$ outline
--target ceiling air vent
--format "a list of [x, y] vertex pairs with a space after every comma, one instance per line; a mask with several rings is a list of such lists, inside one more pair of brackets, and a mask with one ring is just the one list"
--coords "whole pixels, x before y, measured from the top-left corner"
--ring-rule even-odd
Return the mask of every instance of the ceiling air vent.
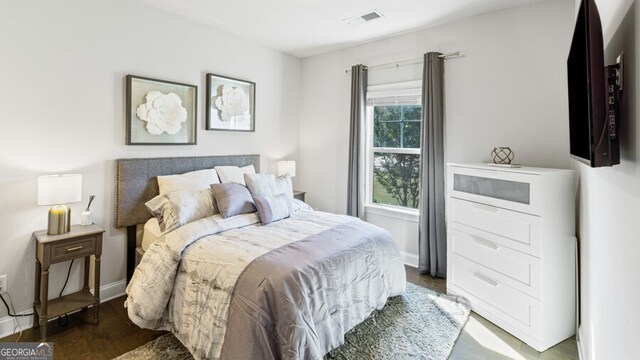
[[363, 14], [342, 20], [346, 23], [353, 26], [361, 24], [365, 22], [373, 21], [374, 20], [383, 17], [382, 13], [376, 10], [374, 10]]

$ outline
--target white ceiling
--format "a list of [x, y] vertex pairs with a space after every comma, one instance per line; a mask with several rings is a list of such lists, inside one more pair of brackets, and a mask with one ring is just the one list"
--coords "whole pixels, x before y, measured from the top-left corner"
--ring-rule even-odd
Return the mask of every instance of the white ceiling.
[[[437, 25], [491, 11], [542, 1], [540, 0], [347, 0], [141, 0], [147, 3], [206, 23], [225, 31], [236, 35], [299, 57], [305, 57], [349, 46], [366, 41], [414, 29]], [[344, 19], [363, 14], [374, 9], [380, 11], [385, 17], [355, 26], [344, 24]]]

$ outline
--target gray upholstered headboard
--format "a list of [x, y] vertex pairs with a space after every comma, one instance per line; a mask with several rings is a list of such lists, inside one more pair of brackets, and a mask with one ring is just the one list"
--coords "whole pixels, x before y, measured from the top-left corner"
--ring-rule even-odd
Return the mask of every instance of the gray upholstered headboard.
[[259, 171], [260, 159], [259, 155], [233, 155], [227, 156], [178, 157], [164, 158], [149, 158], [117, 159], [117, 178], [115, 226], [119, 228], [139, 224], [143, 224], [151, 217], [145, 206], [146, 202], [159, 194], [157, 181], [155, 181], [157, 176], [179, 174], [197, 170], [210, 169], [216, 166], [244, 166], [253, 164], [257, 172]]
[[244, 166], [252, 164], [259, 173], [260, 155], [231, 155], [229, 156], [176, 157], [164, 158], [144, 158], [122, 159], [116, 160], [117, 173], [116, 186], [115, 228], [127, 227], [127, 282], [131, 277], [135, 268], [136, 238], [136, 225], [145, 223], [151, 216], [145, 207], [145, 203], [159, 194], [156, 176], [178, 174], [197, 170], [210, 169], [216, 166]]

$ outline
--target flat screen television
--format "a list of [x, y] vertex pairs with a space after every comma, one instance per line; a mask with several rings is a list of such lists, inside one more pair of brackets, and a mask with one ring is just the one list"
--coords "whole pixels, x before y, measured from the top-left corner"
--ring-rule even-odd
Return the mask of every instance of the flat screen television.
[[570, 143], [570, 152], [572, 157], [593, 167], [611, 166], [620, 163], [619, 154], [617, 117], [618, 79], [619, 64], [605, 68], [602, 26], [598, 10], [594, 0], [582, 0], [577, 18], [571, 46], [567, 62], [569, 107]]

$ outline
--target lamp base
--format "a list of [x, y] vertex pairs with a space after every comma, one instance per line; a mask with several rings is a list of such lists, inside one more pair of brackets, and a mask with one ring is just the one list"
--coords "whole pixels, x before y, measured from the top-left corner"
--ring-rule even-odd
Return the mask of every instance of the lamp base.
[[69, 207], [64, 205], [58, 205], [49, 209], [48, 218], [48, 228], [47, 235], [58, 235], [70, 232], [70, 223], [71, 211]]

